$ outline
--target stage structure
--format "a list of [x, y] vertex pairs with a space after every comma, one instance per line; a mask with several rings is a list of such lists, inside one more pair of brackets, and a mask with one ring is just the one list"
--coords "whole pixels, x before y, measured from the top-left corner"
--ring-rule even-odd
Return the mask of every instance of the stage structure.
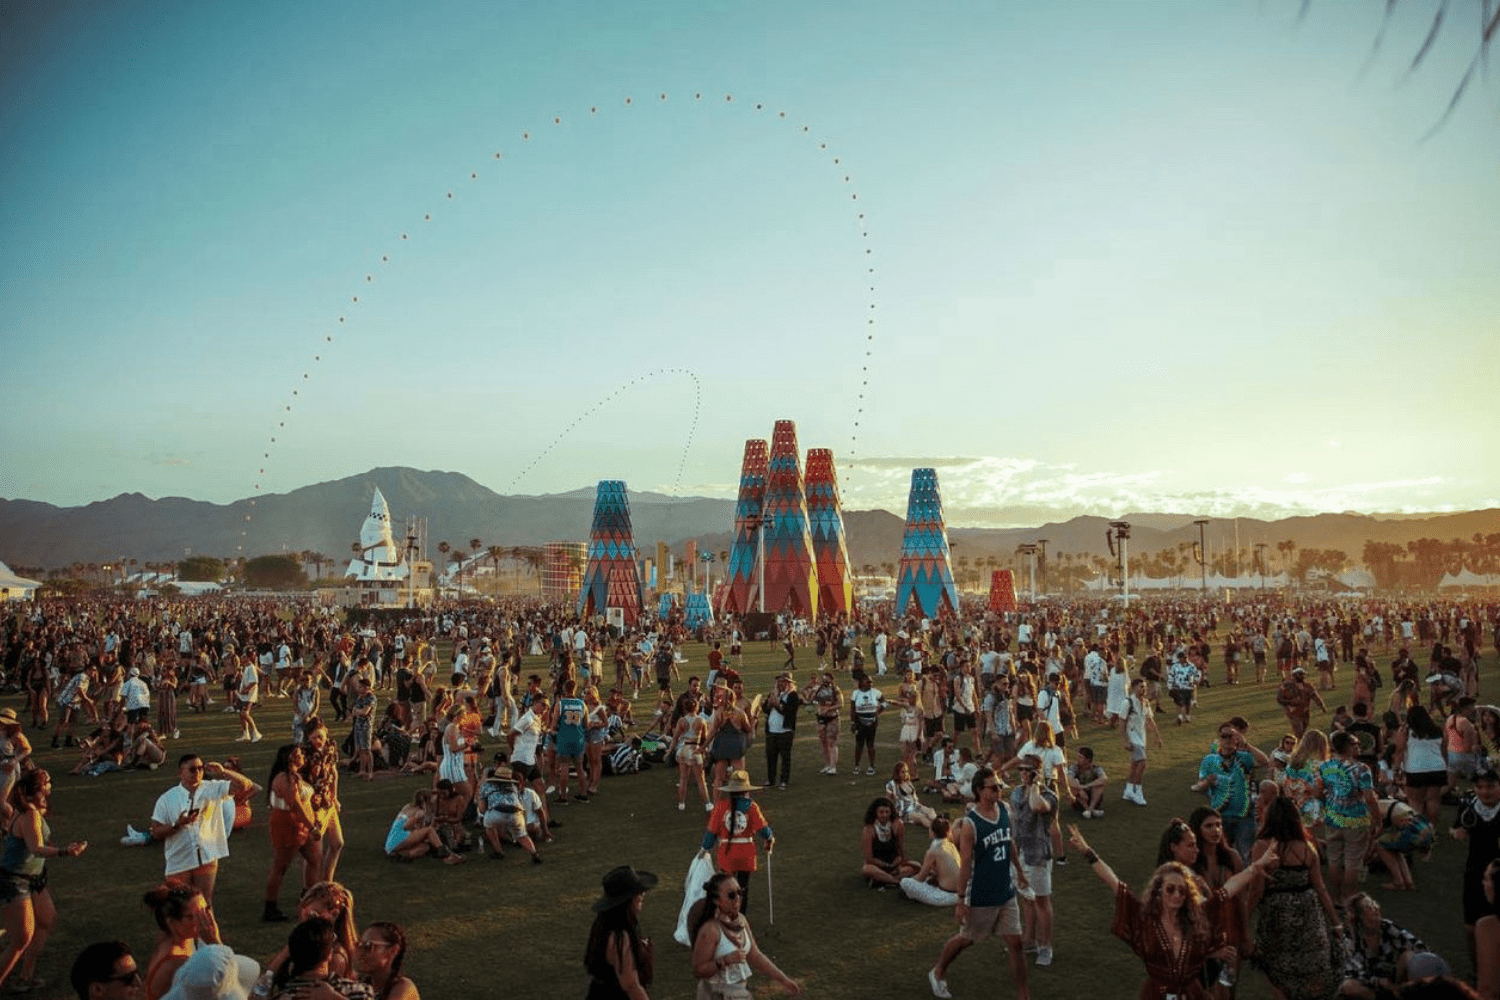
[[787, 612], [810, 621], [817, 620], [819, 583], [808, 520], [808, 511], [795, 425], [790, 419], [775, 422], [767, 470], [764, 509], [763, 572], [765, 576], [763, 612]]
[[814, 448], [807, 451], [806, 480], [807, 508], [816, 567], [818, 590], [818, 606], [824, 615], [851, 614], [853, 606], [853, 574], [850, 566], [833, 454], [832, 450]]
[[409, 568], [393, 538], [388, 503], [377, 486], [373, 494], [371, 508], [361, 528], [358, 554], [351, 559], [344, 574], [348, 587], [344, 603], [353, 605], [399, 607], [409, 601]]
[[951, 568], [950, 553], [936, 471], [931, 468], [917, 468], [912, 474], [894, 608], [896, 616], [905, 616], [910, 603], [915, 599], [920, 615], [930, 618], [957, 614], [960, 604]]
[[758, 606], [757, 583], [759, 533], [765, 495], [768, 459], [768, 443], [762, 439], [752, 439], [745, 442], [733, 538], [719, 606], [720, 613], [743, 614]]
[[995, 613], [1014, 612], [1018, 610], [1012, 570], [993, 570], [989, 601], [989, 609]]
[[542, 593], [544, 599], [550, 601], [561, 601], [570, 599], [578, 594], [582, 582], [584, 569], [587, 563], [588, 547], [586, 543], [570, 541], [551, 541], [543, 546]]
[[586, 618], [606, 614], [608, 608], [620, 608], [626, 626], [634, 626], [642, 610], [642, 589], [633, 537], [626, 488], [624, 481], [603, 480], [598, 483], [585, 572], [577, 603], [577, 611]]

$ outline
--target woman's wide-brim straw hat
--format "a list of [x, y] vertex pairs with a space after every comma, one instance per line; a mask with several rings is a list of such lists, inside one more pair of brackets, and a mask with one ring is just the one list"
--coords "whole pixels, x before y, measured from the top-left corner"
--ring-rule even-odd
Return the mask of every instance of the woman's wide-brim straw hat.
[[718, 788], [718, 791], [729, 793], [740, 792], [749, 792], [757, 790], [760, 786], [752, 784], [747, 771], [743, 770], [736, 770], [731, 772], [726, 783]]
[[656, 886], [659, 878], [653, 873], [635, 870], [632, 866], [619, 866], [607, 873], [602, 880], [603, 895], [593, 905], [594, 912], [602, 912], [629, 901], [638, 895]]

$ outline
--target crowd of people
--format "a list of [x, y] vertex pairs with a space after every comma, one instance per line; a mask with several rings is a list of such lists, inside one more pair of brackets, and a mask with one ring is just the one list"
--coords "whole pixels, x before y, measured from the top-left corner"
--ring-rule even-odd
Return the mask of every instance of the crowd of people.
[[[514, 845], [538, 864], [564, 809], [599, 796], [602, 777], [651, 757], [677, 770], [677, 809], [693, 790], [707, 815], [703, 851], [714, 863], [692, 932], [692, 969], [713, 996], [739, 996], [752, 969], [799, 990], [755, 945], [746, 917], [757, 853], [775, 845], [746, 764], [756, 740], [764, 743], [765, 784], [783, 789], [811, 770], [794, 758], [800, 709], [810, 708], [824, 777], [840, 773], [846, 731], [855, 775], [889, 777], [863, 815], [860, 874], [870, 886], [953, 909], [960, 926], [928, 976], [934, 994], [947, 996], [946, 968], [974, 942], [1001, 935], [1019, 996], [1026, 996], [1028, 964], [1051, 965], [1058, 932], [1050, 879], [1071, 845], [1116, 895], [1117, 933], [1147, 964], [1145, 995], [1226, 996], [1250, 961], [1284, 998], [1386, 995], [1430, 965], [1419, 937], [1382, 920], [1378, 902], [1358, 887], [1368, 866], [1385, 869], [1384, 892], [1416, 889], [1412, 860], [1438, 843], [1445, 799], [1455, 807], [1450, 837], [1464, 843], [1464, 921], [1481, 997], [1500, 998], [1500, 937], [1493, 886], [1500, 841], [1500, 710], [1477, 701], [1486, 629], [1500, 643], [1500, 608], [1440, 603], [1154, 603], [1122, 612], [1075, 601], [1008, 615], [967, 613], [964, 620], [893, 620], [876, 611], [811, 629], [783, 628], [787, 662], [766, 691], [750, 692], [741, 671], [746, 638], [733, 620], [694, 636], [678, 619], [644, 620], [625, 635], [546, 605], [458, 606], [355, 628], [313, 603], [205, 598], [172, 602], [43, 601], [5, 623], [0, 663], [26, 708], [0, 708], [0, 780], [5, 784], [5, 940], [0, 979], [16, 991], [39, 988], [35, 965], [58, 916], [46, 890], [45, 859], [82, 854], [85, 842], [53, 846], [45, 819], [51, 778], [35, 761], [22, 718], [79, 754], [74, 776], [162, 767], [188, 713], [234, 713], [244, 743], [264, 740], [256, 712], [284, 700], [293, 728], [263, 785], [226, 760], [179, 753], [177, 779], [131, 842], [163, 844], [166, 881], [147, 896], [162, 936], [141, 977], [146, 996], [193, 996], [191, 983], [240, 979], [259, 995], [294, 996], [417, 996], [401, 969], [406, 939], [396, 924], [374, 923], [356, 940], [352, 894], [335, 880], [344, 842], [338, 783], [391, 772], [431, 777], [397, 809], [382, 847], [398, 863], [433, 857], [457, 865], [478, 850], [498, 860]], [[1236, 716], [1215, 726], [1197, 775], [1205, 806], [1164, 833], [1160, 869], [1137, 897], [1064, 818], [1103, 819], [1112, 781], [1082, 738], [1119, 740], [1128, 761], [1119, 801], [1144, 808], [1148, 749], [1161, 746], [1164, 697], [1178, 726], [1192, 727], [1209, 685], [1253, 683], [1285, 712], [1289, 733], [1265, 753]], [[262, 919], [295, 923], [286, 948], [266, 968], [223, 948], [213, 910], [215, 879], [229, 836], [264, 794], [272, 849]], [[637, 922], [647, 874], [615, 872], [588, 945], [587, 967], [602, 996], [643, 996], [652, 974]], [[73, 985], [129, 984], [130, 949], [116, 941], [79, 954]], [[707, 643], [706, 671], [683, 679], [681, 646], [694, 638]], [[300, 861], [302, 891], [294, 918], [281, 910], [282, 882]], [[920, 861], [905, 854], [910, 826], [932, 837]], [[657, 707], [648, 724], [633, 717], [644, 691]], [[1340, 667], [1354, 672], [1348, 700], [1338, 705]], [[798, 650], [818, 661], [799, 684]], [[896, 740], [880, 728], [888, 712], [900, 717]], [[1311, 725], [1314, 705], [1330, 716], [1324, 728]], [[882, 772], [877, 753], [899, 754]], [[1209, 676], [1217, 651], [1224, 679]], [[486, 736], [502, 749], [483, 758]]]

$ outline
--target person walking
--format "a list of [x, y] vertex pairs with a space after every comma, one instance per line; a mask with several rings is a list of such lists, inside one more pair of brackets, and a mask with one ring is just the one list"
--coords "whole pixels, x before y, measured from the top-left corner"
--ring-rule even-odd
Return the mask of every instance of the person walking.
[[936, 965], [928, 971], [928, 982], [934, 996], [944, 1000], [953, 998], [946, 979], [947, 970], [960, 954], [974, 944], [997, 934], [1004, 939], [1016, 1000], [1030, 1000], [1027, 966], [1022, 941], [1022, 930], [1017, 891], [1027, 885], [1018, 854], [1013, 847], [1009, 814], [1001, 798], [1002, 784], [994, 771], [985, 766], [975, 773], [971, 788], [976, 801], [954, 827], [960, 855], [960, 898], [955, 907], [955, 917], [961, 928], [946, 941]]
[[748, 910], [748, 890], [752, 874], [759, 868], [755, 842], [757, 836], [761, 838], [768, 858], [773, 851], [775, 842], [774, 833], [757, 803], [749, 796], [758, 787], [750, 783], [747, 771], [737, 770], [730, 773], [728, 781], [716, 790], [723, 794], [716, 802], [709, 816], [701, 847], [701, 857], [716, 853], [715, 862], [720, 871], [733, 874], [744, 894], [742, 907]]
[[1147, 681], [1143, 676], [1132, 680], [1126, 706], [1124, 732], [1124, 748], [1129, 755], [1130, 765], [1122, 799], [1141, 806], [1147, 806], [1143, 790], [1143, 780], [1147, 764], [1146, 734], [1148, 729], [1154, 737], [1158, 749], [1164, 749], [1164, 741], [1154, 719], [1154, 709], [1147, 695]]

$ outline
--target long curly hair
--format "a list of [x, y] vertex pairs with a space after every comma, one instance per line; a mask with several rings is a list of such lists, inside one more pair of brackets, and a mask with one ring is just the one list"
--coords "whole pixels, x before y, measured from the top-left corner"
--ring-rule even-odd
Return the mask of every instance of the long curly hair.
[[1205, 900], [1197, 877], [1188, 867], [1176, 862], [1167, 862], [1156, 869], [1146, 887], [1144, 902], [1144, 912], [1148, 920], [1158, 921], [1164, 916], [1163, 886], [1167, 877], [1173, 875], [1179, 876], [1186, 885], [1186, 895], [1183, 904], [1177, 911], [1178, 925], [1186, 938], [1205, 945], [1212, 939], [1212, 927], [1203, 909]]
[[335, 914], [330, 920], [334, 927], [338, 943], [352, 959], [358, 942], [358, 935], [353, 911], [354, 901], [351, 892], [339, 882], [323, 881], [308, 887], [302, 894], [299, 900], [300, 907], [305, 908], [315, 906]]
[[1288, 766], [1301, 770], [1309, 760], [1326, 761], [1330, 758], [1329, 739], [1323, 731], [1316, 729], [1309, 729], [1303, 736], [1289, 760]]

